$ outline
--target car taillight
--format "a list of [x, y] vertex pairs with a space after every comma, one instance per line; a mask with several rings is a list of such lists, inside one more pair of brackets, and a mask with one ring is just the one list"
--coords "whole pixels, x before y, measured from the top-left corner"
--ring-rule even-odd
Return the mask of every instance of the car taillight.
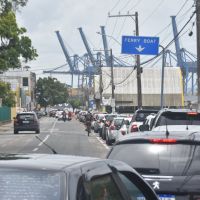
[[115, 130], [115, 126], [111, 125], [110, 128], [110, 130]]
[[194, 116], [198, 115], [198, 113], [196, 112], [188, 112], [187, 115]]
[[126, 131], [121, 131], [121, 134], [124, 135], [126, 134]]
[[159, 143], [157, 144], [162, 143], [166, 143], [170, 144], [175, 143], [178, 141], [176, 139], [162, 138], [160, 139], [156, 138], [154, 139], [150, 139], [150, 142], [155, 143]]
[[131, 127], [131, 132], [137, 132], [138, 130], [138, 128], [136, 124], [133, 124]]

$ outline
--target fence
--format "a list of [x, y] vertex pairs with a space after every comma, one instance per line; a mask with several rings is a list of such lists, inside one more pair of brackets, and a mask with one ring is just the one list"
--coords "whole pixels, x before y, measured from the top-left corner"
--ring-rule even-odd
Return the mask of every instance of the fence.
[[2, 107], [0, 107], [0, 123], [3, 122], [10, 121], [11, 119], [11, 108], [4, 106]]

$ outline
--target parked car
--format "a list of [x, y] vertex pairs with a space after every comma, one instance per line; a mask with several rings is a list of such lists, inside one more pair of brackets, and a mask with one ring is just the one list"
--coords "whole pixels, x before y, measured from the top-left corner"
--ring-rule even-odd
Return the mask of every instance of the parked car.
[[152, 125], [152, 130], [157, 131], [164, 131], [167, 129], [170, 131], [183, 131], [187, 130], [192, 131], [200, 131], [200, 112], [196, 110], [184, 109], [164, 109], [159, 112], [154, 120], [153, 127]]
[[101, 122], [102, 124], [102, 120], [105, 116], [105, 114], [104, 113], [100, 113], [96, 115], [96, 120], [94, 124], [93, 123], [94, 128], [94, 132], [97, 133], [101, 131], [102, 126]]
[[134, 132], [140, 131], [139, 130], [139, 126], [142, 125], [145, 120], [147, 116], [153, 113], [157, 113], [159, 111], [155, 110], [139, 109], [141, 110], [136, 110], [132, 118], [131, 123], [129, 127], [129, 131], [128, 131], [129, 133]]
[[35, 112], [21, 112], [23, 113], [18, 113], [14, 119], [14, 134], [16, 134], [20, 131], [35, 131], [36, 133], [40, 133], [40, 126], [39, 121]]
[[32, 200], [42, 200], [46, 199], [51, 200], [97, 200], [109, 199], [120, 200], [135, 199], [142, 198], [148, 200], [158, 200], [158, 199], [155, 193], [142, 177], [134, 170], [129, 166], [123, 162], [96, 158], [72, 156], [61, 155], [27, 154], [22, 154], [8, 155], [0, 154], [0, 196], [2, 200], [23, 200], [27, 199]]
[[124, 119], [123, 117], [118, 117], [114, 118], [111, 124], [108, 128], [106, 134], [106, 144], [111, 145], [114, 141], [115, 143], [116, 138], [118, 134], [118, 132], [121, 127], [123, 123]]
[[107, 158], [117, 160], [123, 161], [130, 165], [144, 177], [154, 189], [160, 198], [160, 200], [200, 200], [200, 172], [199, 168], [200, 164], [200, 133], [188, 131], [180, 132], [169, 132], [168, 135], [166, 131], [162, 132], [149, 131], [140, 133], [129, 134], [119, 139], [112, 148], [107, 157]]
[[130, 124], [132, 118], [130, 117], [127, 117], [123, 118], [123, 121], [121, 127], [117, 132], [115, 141], [116, 141], [121, 137], [129, 133], [128, 132], [128, 131]]
[[156, 115], [157, 114], [153, 113], [149, 115], [145, 118], [145, 119], [142, 125], [139, 126], [139, 131], [150, 131], [152, 128], [153, 127]]
[[102, 127], [100, 135], [104, 141], [105, 139], [106, 141], [106, 133], [108, 128], [111, 124], [114, 118], [118, 116], [117, 114], [106, 114], [104, 119], [103, 120]]

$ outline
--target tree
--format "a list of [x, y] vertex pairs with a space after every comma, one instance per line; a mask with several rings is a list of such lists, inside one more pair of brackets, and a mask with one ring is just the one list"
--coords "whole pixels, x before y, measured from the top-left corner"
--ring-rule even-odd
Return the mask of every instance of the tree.
[[0, 97], [2, 100], [2, 105], [5, 106], [11, 107], [15, 106], [15, 93], [12, 91], [9, 83], [1, 82], [0, 80]]
[[64, 103], [67, 103], [68, 98], [68, 94], [67, 87], [66, 85], [60, 82], [55, 78], [47, 77], [49, 78], [39, 78], [36, 85], [36, 91], [37, 101], [41, 106], [45, 107], [48, 105], [52, 105]]
[[78, 99], [71, 99], [67, 102], [70, 103], [73, 109], [73, 112], [75, 108], [79, 108], [82, 104], [80, 100]]
[[27, 2], [27, 0], [0, 0], [0, 70], [3, 71], [7, 70], [10, 68], [17, 68], [21, 67], [21, 63], [20, 58], [22, 58], [24, 62], [27, 62], [33, 60], [38, 56], [36, 50], [32, 47], [32, 43], [30, 38], [25, 35], [27, 29], [23, 28], [19, 28], [16, 21], [16, 18], [14, 10], [18, 9], [19, 6], [25, 6]]

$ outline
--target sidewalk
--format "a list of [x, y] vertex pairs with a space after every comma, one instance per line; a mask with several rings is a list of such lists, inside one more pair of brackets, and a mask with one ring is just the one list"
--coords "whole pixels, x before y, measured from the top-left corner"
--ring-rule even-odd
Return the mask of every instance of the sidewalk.
[[4, 123], [0, 122], [0, 133], [3, 132], [10, 130], [13, 126], [13, 122], [11, 121], [7, 121], [9, 122], [2, 122]]

